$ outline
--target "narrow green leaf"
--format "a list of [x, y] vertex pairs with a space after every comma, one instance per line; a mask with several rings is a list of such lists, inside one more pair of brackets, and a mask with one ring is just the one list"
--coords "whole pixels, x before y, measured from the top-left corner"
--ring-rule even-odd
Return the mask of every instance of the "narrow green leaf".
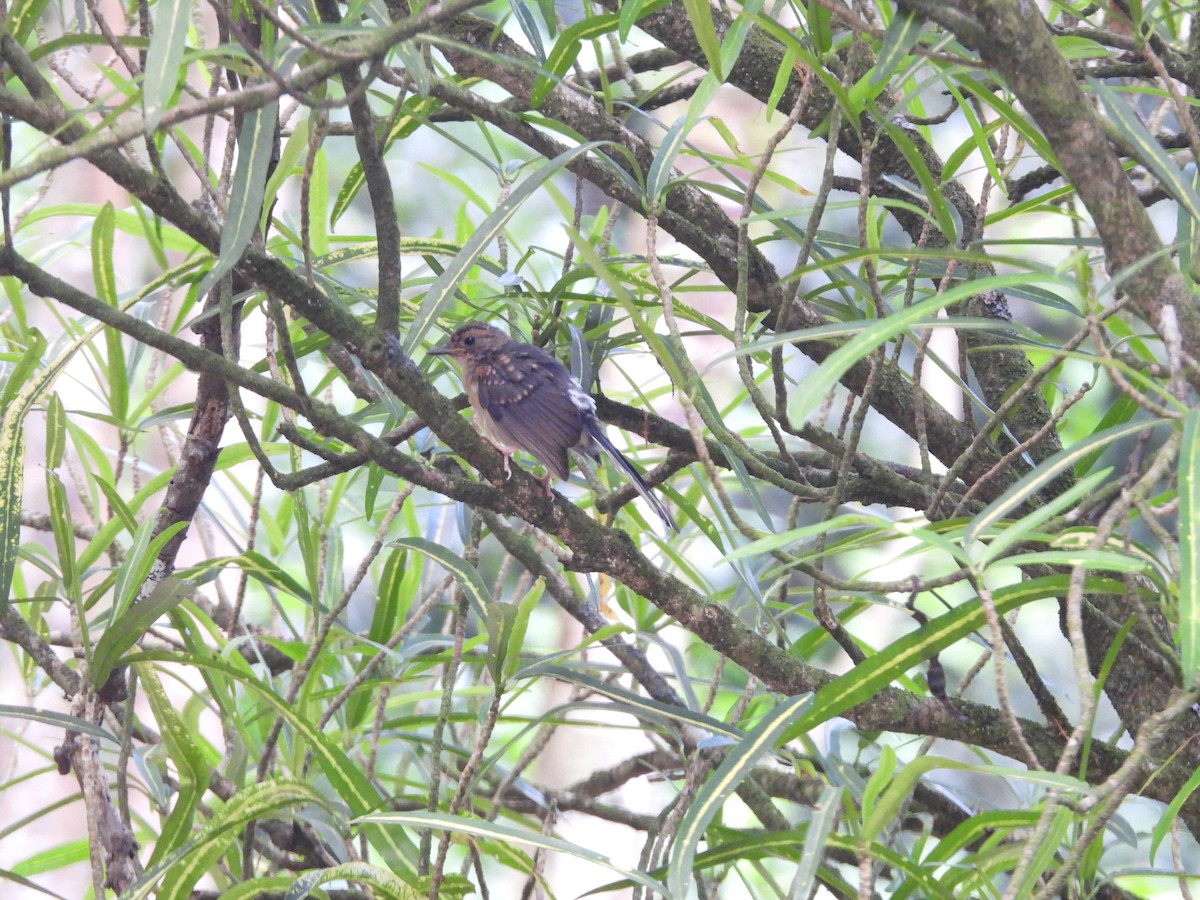
[[788, 729], [813, 703], [813, 695], [807, 694], [802, 696], [786, 698], [772, 710], [737, 744], [727, 752], [721, 764], [695, 796], [679, 827], [668, 868], [668, 885], [672, 894], [680, 898], [687, 896], [693, 862], [700, 842], [708, 825], [730, 796], [766, 754], [772, 752], [777, 742]]
[[[24, 454], [25, 448], [24, 419], [39, 395], [49, 387], [69, 357], [80, 344], [76, 342], [34, 378], [33, 373], [45, 350], [46, 344], [40, 333], [33, 329], [28, 336], [29, 344], [0, 393], [3, 406], [0, 410], [0, 617], [6, 613], [20, 544], [20, 514], [23, 497]], [[93, 328], [88, 333], [89, 338], [96, 332]]]
[[530, 618], [543, 592], [543, 584], [539, 581], [537, 586], [526, 593], [517, 606], [517, 611], [510, 635], [511, 647], [507, 653], [502, 670], [503, 679], [506, 683], [515, 676], [521, 664], [521, 654]]
[[[383, 143], [384, 152], [396, 140], [407, 136], [427, 121], [428, 115], [442, 105], [441, 101], [432, 98], [418, 96], [407, 99], [393, 116], [392, 127]], [[355, 162], [344, 180], [332, 207], [329, 218], [330, 227], [335, 225], [351, 204], [365, 183], [365, 176], [360, 162]], [[312, 205], [314, 209], [321, 209], [325, 206], [318, 206], [315, 197]], [[402, 243], [403, 247], [413, 239], [406, 238]], [[319, 182], [314, 172], [314, 186]], [[324, 159], [324, 154], [319, 154], [320, 159]], [[372, 246], [372, 253], [378, 249]]]
[[120, 567], [114, 591], [114, 598], [109, 624], [117, 622], [143, 589], [160, 550], [166, 541], [188, 526], [186, 522], [176, 522], [156, 536], [154, 530], [156, 526], [155, 517], [145, 519], [134, 535], [134, 541]]
[[546, 66], [547, 56], [541, 35], [540, 29], [531, 9], [523, 0], [509, 0], [509, 5], [520, 28], [530, 45], [539, 66]]
[[1062, 847], [1071, 845], [1068, 835], [1071, 830], [1077, 827], [1077, 814], [1068, 807], [1059, 805], [1053, 810], [1050, 826], [1035, 849], [1032, 860], [1024, 871], [1023, 878], [1015, 883], [1015, 888], [1010, 884], [1011, 896], [1018, 897], [1033, 897], [1046, 872], [1056, 865]]
[[1080, 550], [1048, 550], [1020, 554], [1005, 558], [1004, 562], [1009, 565], [1029, 566], [1034, 565], [1059, 566], [1081, 566], [1090, 570], [1135, 574], [1144, 573], [1150, 566], [1150, 561], [1115, 552]]
[[895, 147], [904, 157], [920, 185], [919, 197], [929, 204], [929, 210], [943, 235], [953, 246], [957, 246], [961, 238], [960, 229], [961, 223], [947, 200], [940, 184], [935, 181], [921, 152], [916, 146], [909, 132], [900, 125], [889, 121], [883, 121], [881, 126]]
[[[875, 770], [865, 785], [860, 803], [860, 807], [864, 818], [870, 817], [875, 808], [877, 799], [886, 786], [891, 783], [897, 764], [897, 759], [894, 748], [886, 744], [881, 747], [880, 757]], [[866, 839], [874, 838], [874, 834], [865, 834]]]
[[531, 105], [535, 108], [541, 104], [566, 74], [580, 52], [583, 41], [591, 40], [618, 29], [619, 17], [615, 14], [602, 14], [588, 17], [569, 26], [560, 33], [545, 62], [545, 73], [538, 76], [531, 91]]
[[705, 58], [709, 71], [721, 81], [725, 81], [727, 75], [722, 66], [720, 41], [717, 35], [711, 6], [707, 0], [683, 0], [683, 6], [692, 27], [693, 34]]
[[[993, 535], [982, 553], [978, 555], [978, 564], [982, 567], [1003, 556], [1009, 548], [1026, 539], [1042, 524], [1069, 508], [1108, 478], [1109, 470], [1102, 470], [1091, 475], [1045, 502], [1034, 503], [1034, 495], [1025, 495], [1024, 501], [1012, 509], [1031, 503], [1033, 507], [1030, 511], [1015, 521], [1004, 523], [998, 534]], [[973, 555], [975, 542], [983, 538], [974, 520], [964, 533], [964, 542], [969, 553]], [[1046, 461], [1057, 471], [1063, 471], [1069, 464]], [[981, 516], [988, 521], [994, 521], [986, 508]], [[1043, 485], [1047, 482], [1040, 479], [1032, 479], [1030, 484]]]
[[114, 486], [106, 479], [93, 475], [94, 482], [104, 494], [115, 516], [131, 535], [135, 535], [138, 527], [135, 516]]
[[[71, 602], [79, 603], [82, 596], [82, 589], [77, 576], [75, 542], [72, 514], [72, 508], [61, 480], [54, 472], [45, 471], [47, 501], [61, 578], [61, 589]], [[84, 634], [84, 642], [86, 647], [86, 625], [81, 624]], [[82, 616], [84, 611], [80, 608], [75, 611]]]
[[148, 134], [154, 132], [162, 116], [170, 106], [179, 81], [192, 9], [191, 0], [156, 0], [153, 15], [154, 25], [145, 64], [143, 83], [143, 110]]
[[887, 82], [919, 39], [924, 22], [923, 18], [905, 7], [899, 7], [894, 13], [893, 18], [886, 31], [870, 76], [872, 86]]
[[771, 535], [755, 540], [736, 548], [724, 556], [724, 561], [729, 562], [748, 557], [756, 557], [825, 534], [842, 529], [847, 529], [857, 526], [884, 528], [894, 524], [889, 520], [874, 516], [868, 513], [844, 513], [825, 521]]
[[[207, 827], [195, 837], [155, 866], [148, 868], [129, 891], [122, 895], [122, 900], [186, 900], [197, 882], [236, 841], [238, 831], [246, 824], [278, 810], [296, 809], [307, 804], [326, 807], [325, 799], [312, 786], [296, 781], [283, 780], [243, 785], [229, 802], [214, 813]], [[155, 888], [161, 877], [162, 886]]]
[[1048, 771], [1027, 771], [1001, 765], [977, 765], [939, 757], [928, 756], [915, 759], [906, 765], [890, 779], [874, 810], [867, 816], [862, 828], [862, 839], [869, 841], [874, 840], [888, 828], [907, 802], [917, 783], [928, 773], [935, 770], [961, 771], [995, 778], [1003, 782], [1017, 780], [1079, 797], [1091, 796], [1094, 792], [1089, 784], [1075, 777]]
[[633, 714], [649, 720], [675, 720], [691, 725], [715, 735], [738, 741], [744, 738], [744, 732], [720, 720], [689, 708], [665, 703], [636, 694], [609, 681], [603, 681], [585, 673], [568, 668], [547, 663], [536, 663], [521, 670], [517, 675], [524, 678], [549, 676], [586, 687], [594, 694], [607, 697], [620, 704]]
[[[1102, 433], [1115, 426], [1126, 424], [1141, 408], [1138, 402], [1122, 391], [1108, 407], [1100, 421], [1094, 429], [1094, 433]], [[1101, 444], [1093, 447], [1092, 451], [1081, 458], [1076, 462], [1075, 473], [1078, 478], [1088, 474], [1107, 448], [1107, 444]]]
[[811, 897], [818, 885], [818, 870], [825, 859], [828, 840], [839, 818], [842, 795], [845, 789], [832, 785], [826, 785], [810, 812], [808, 828], [798, 866], [787, 896], [798, 899]]
[[106, 202], [93, 221], [91, 251], [94, 283], [97, 298], [112, 306], [117, 306], [117, 292], [113, 257], [115, 230], [115, 211], [111, 202]]
[[61, 466], [65, 450], [67, 429], [67, 421], [61, 400], [57, 393], [52, 393], [47, 397], [46, 406], [46, 468], [51, 471], [57, 470]]
[[152, 868], [170, 853], [181, 847], [189, 839], [196, 809], [209, 781], [208, 770], [204, 756], [197, 743], [198, 738], [187, 727], [176, 711], [153, 667], [147, 664], [138, 664], [137, 669], [139, 681], [150, 705], [169, 756], [176, 766], [178, 785], [173, 808], [161, 827], [146, 867]]
[[967, 543], [994, 527], [998, 522], [1007, 517], [1017, 508], [1029, 502], [1064, 471], [1072, 468], [1098, 445], [1105, 445], [1148, 428], [1154, 428], [1165, 423], [1161, 420], [1149, 423], [1141, 422], [1128, 424], [1094, 434], [1053, 455], [1021, 478], [983, 511], [973, 518], [966, 536]]
[[[986, 624], [981, 602], [976, 598], [958, 606], [884, 648], [824, 686], [817, 693], [813, 705], [794, 730], [800, 733], [835, 716], [875, 695], [903, 672], [926, 661], [932, 656]], [[1036, 578], [998, 589], [992, 596], [999, 616], [1038, 599], [1058, 596], [1067, 589], [1067, 576], [1055, 575]], [[1123, 582], [1092, 578], [1087, 589], [1095, 592], [1124, 593]]]
[[434, 812], [390, 812], [362, 816], [356, 821], [384, 825], [406, 825], [413, 828], [449, 830], [455, 834], [469, 835], [504, 842], [517, 842], [584, 860], [619, 873], [633, 882], [660, 894], [665, 890], [663, 885], [639, 871], [627, 869], [618, 865], [607, 855], [563, 840], [500, 823]]
[[[281, 148], [277, 164], [270, 173], [265, 190], [265, 197], [275, 197], [288, 179], [293, 177], [302, 166], [302, 160], [306, 155], [313, 125], [311, 116], [304, 116], [295, 126]], [[324, 223], [324, 215], [315, 215], [310, 217], [310, 228], [318, 223]], [[324, 209], [324, 205], [317, 207], [316, 198], [310, 198], [310, 208]], [[316, 172], [312, 183], [316, 182]]]
[[[56, 893], [11, 870], [0, 868], [0, 882], [11, 882], [28, 890], [59, 900], [67, 900], [63, 896]], [[55, 870], [63, 866], [54, 865], [51, 869]]]
[[[271, 707], [307, 744], [333, 791], [355, 816], [361, 816], [384, 805], [384, 800], [366, 777], [358, 763], [353, 761], [330, 737], [315, 728], [314, 723], [244, 670], [212, 656], [191, 656], [190, 661], [195, 667], [221, 673], [243, 685]], [[372, 827], [366, 830], [368, 839], [386, 864], [397, 874], [411, 883], [416, 883], [417, 848], [406, 836], [391, 829]], [[133, 661], [150, 660], [179, 663], [178, 654], [143, 650]]]
[[[14, 365], [8, 376], [0, 386], [0, 408], [7, 411], [23, 392], [22, 388], [27, 387], [33, 374], [41, 363], [47, 348], [47, 344], [41, 332], [35, 328], [30, 330], [27, 335], [28, 345]], [[96, 334], [95, 329], [91, 333]]]
[[222, 232], [219, 256], [215, 264], [205, 277], [198, 292], [202, 296], [233, 269], [250, 243], [258, 227], [263, 206], [266, 182], [274, 145], [278, 115], [278, 101], [273, 101], [260, 108], [246, 111], [238, 138], [238, 156], [230, 193], [229, 207]]
[[1179, 532], [1180, 582], [1179, 587], [1179, 637], [1185, 686], [1192, 686], [1200, 673], [1200, 410], [1192, 408], [1184, 417], [1182, 441], [1179, 456], [1177, 483], [1179, 502], [1178, 526]]
[[[364, 862], [352, 861], [324, 868], [305, 871], [289, 886], [284, 896], [286, 900], [304, 900], [316, 889], [330, 882], [356, 881], [371, 885], [375, 890], [376, 895], [393, 900], [418, 900], [422, 895], [415, 892], [413, 888], [387, 870]], [[448, 892], [447, 897], [453, 897], [455, 892]]]
[[689, 130], [693, 122], [691, 117], [685, 115], [678, 118], [671, 126], [659, 147], [647, 174], [645, 194], [645, 201], [649, 209], [661, 212], [666, 202], [665, 193], [674, 170], [674, 162], [685, 141]]
[[805, 20], [807, 27], [807, 37], [819, 53], [823, 54], [828, 52], [832, 47], [833, 38], [832, 13], [818, 0], [808, 0]]
[[430, 287], [404, 337], [404, 352], [412, 356], [424, 337], [469, 271], [486, 248], [498, 235], [524, 202], [550, 178], [566, 167], [577, 158], [604, 144], [597, 142], [590, 142], [564, 152], [543, 166], [513, 189], [508, 196], [475, 230], [473, 234]]
[[12, 35], [19, 45], [24, 46], [27, 39], [33, 31], [34, 27], [48, 4], [49, 0], [16, 0], [9, 8], [7, 19], [5, 23], [6, 30]]
[[390, 546], [415, 550], [435, 560], [454, 576], [460, 587], [467, 595], [468, 599], [480, 617], [486, 619], [486, 611], [492, 600], [490, 592], [479, 575], [477, 569], [460, 556], [443, 546], [422, 538], [413, 537], [396, 540]]
[[120, 744], [120, 739], [109, 731], [88, 721], [77, 717], [54, 711], [41, 710], [30, 707], [18, 707], [7, 705], [0, 705], [0, 717], [18, 718], [41, 723], [56, 729], [63, 729], [88, 733], [94, 737], [113, 743], [114, 748]]
[[[856, 335], [823, 361], [817, 371], [806, 376], [805, 389], [796, 401], [796, 409], [792, 415], [797, 420], [803, 420], [819, 405], [847, 371], [877, 347], [912, 327], [927, 315], [977, 294], [993, 290], [1005, 290], [1009, 285], [1027, 284], [1031, 281], [1057, 282], [1062, 280], [1054, 275], [1024, 272], [1017, 274], [993, 276], [960, 283], [939, 294], [865, 325]], [[812, 333], [811, 328], [794, 334], [793, 340], [803, 340], [802, 335]]]
[[1200, 221], [1200, 198], [1183, 170], [1173, 162], [1172, 157], [1152, 135], [1119, 93], [1104, 83], [1090, 77], [1086, 79], [1090, 89], [1098, 96], [1119, 138], [1124, 141], [1142, 163], [1154, 174], [1168, 194], [1185, 208], [1193, 221]]
[[[111, 203], [105, 203], [93, 223], [91, 251], [94, 283], [97, 297], [112, 307], [119, 307], [114, 262], [115, 232], [115, 211]], [[104, 328], [107, 376], [105, 385], [109, 392], [108, 403], [109, 411], [116, 420], [123, 423], [128, 416], [129, 385], [122, 334], [114, 328]]]
[[179, 604], [193, 589], [192, 583], [175, 578], [167, 578], [156, 583], [148, 595], [130, 606], [117, 620], [108, 626], [97, 642], [93, 653], [89, 677], [95, 687], [102, 686], [125, 652], [136, 644], [152, 624]]
[[1149, 853], [1150, 864], [1154, 865], [1158, 849], [1161, 843], [1170, 832], [1181, 808], [1200, 786], [1200, 769], [1196, 769], [1184, 785], [1175, 794], [1153, 829]]
[[764, 0], [749, 0], [740, 7], [737, 15], [728, 29], [722, 42], [720, 55], [721, 63], [721, 70], [727, 78], [734, 68], [739, 59], [753, 24], [753, 17], [761, 12]]

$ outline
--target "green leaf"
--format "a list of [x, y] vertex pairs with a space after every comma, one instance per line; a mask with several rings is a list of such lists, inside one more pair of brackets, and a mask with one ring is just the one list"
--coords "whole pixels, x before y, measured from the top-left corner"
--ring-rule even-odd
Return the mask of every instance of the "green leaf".
[[435, 560], [453, 575], [478, 615], [486, 620], [488, 606], [492, 603], [491, 595], [475, 567], [446, 547], [422, 538], [412, 537], [393, 541], [390, 546], [417, 551]]
[[[190, 661], [195, 667], [220, 673], [240, 683], [266, 703], [305, 741], [333, 791], [355, 816], [361, 816], [384, 805], [384, 800], [366, 777], [359, 763], [355, 762], [328, 736], [316, 729], [315, 724], [281, 697], [244, 671], [222, 660], [207, 656], [191, 656]], [[404, 836], [387, 829], [368, 828], [367, 837], [393, 872], [412, 883], [416, 881], [417, 847]], [[157, 651], [142, 651], [135, 660], [158, 660], [175, 663], [179, 661], [176, 654]]]
[[[376, 896], [398, 900], [418, 900], [423, 896], [388, 870], [361, 861], [352, 861], [324, 868], [305, 871], [289, 885], [285, 896], [286, 900], [304, 900], [317, 888], [330, 882], [354, 881], [369, 884], [374, 890]], [[455, 894], [451, 892], [445, 896], [451, 897]]]
[[588, 17], [569, 26], [560, 33], [546, 60], [545, 73], [538, 76], [531, 91], [531, 106], [537, 108], [566, 74], [580, 52], [583, 41], [591, 40], [616, 30], [620, 21], [616, 14], [602, 14]]
[[502, 602], [487, 604], [484, 621], [488, 635], [488, 640], [486, 656], [488, 669], [495, 687], [498, 692], [503, 690], [506, 679], [510, 655], [519, 658], [521, 640], [515, 637], [520, 610], [517, 605]]
[[1170, 155], [1146, 128], [1123, 97], [1106, 84], [1089, 77], [1086, 80], [1090, 88], [1099, 98], [1119, 138], [1124, 141], [1141, 162], [1154, 174], [1168, 194], [1185, 208], [1193, 221], [1200, 221], [1200, 198], [1186, 174], [1173, 161]]
[[[812, 707], [794, 729], [794, 733], [802, 733], [874, 696], [907, 670], [922, 663], [985, 624], [981, 600], [973, 599], [932, 620], [917, 630], [895, 641], [818, 690]], [[1047, 597], [1056, 597], [1067, 591], [1067, 576], [1053, 575], [1033, 579], [998, 589], [992, 595], [997, 614], [1002, 615], [1025, 604]], [[1088, 591], [1124, 594], [1124, 583], [1093, 578], [1088, 583]]]
[[94, 737], [111, 742], [114, 747], [119, 746], [121, 740], [109, 731], [88, 721], [77, 717], [54, 711], [41, 710], [30, 707], [19, 707], [0, 704], [0, 717], [18, 718], [41, 723], [56, 729], [63, 729], [87, 733]]
[[845, 788], [827, 784], [810, 812], [808, 829], [805, 838], [804, 845], [788, 896], [793, 898], [811, 897], [817, 882], [818, 871], [826, 856], [828, 840], [836, 825], [841, 811], [841, 800]]
[[[245, 785], [221, 808], [214, 813], [207, 826], [198, 835], [154, 866], [148, 868], [129, 891], [122, 895], [122, 900], [186, 900], [196, 883], [237, 840], [240, 829], [249, 822], [279, 810], [296, 809], [307, 804], [327, 807], [324, 798], [313, 787], [297, 781], [281, 780]], [[156, 887], [161, 877], [162, 887]]]
[[885, 33], [874, 65], [871, 70], [870, 83], [875, 85], [887, 82], [919, 39], [924, 22], [923, 18], [914, 12], [904, 7], [898, 7]]
[[527, 678], [548, 676], [586, 687], [594, 694], [607, 697], [620, 704], [631, 714], [650, 721], [676, 721], [691, 725], [717, 736], [721, 736], [733, 741], [740, 741], [745, 735], [741, 730], [716, 718], [688, 708], [658, 701], [632, 692], [618, 685], [569, 668], [546, 663], [537, 663], [520, 670], [518, 677]]
[[531, 9], [523, 0], [509, 0], [509, 5], [520, 28], [530, 45], [539, 66], [544, 67], [547, 59], [545, 48], [542, 41], [541, 31]]
[[1028, 771], [1000, 765], [976, 765], [939, 757], [927, 756], [917, 758], [906, 765], [890, 779], [874, 810], [867, 816], [862, 828], [862, 839], [869, 841], [874, 840], [890, 826], [908, 800], [917, 782], [929, 772], [935, 770], [963, 771], [996, 778], [1006, 782], [1018, 780], [1082, 798], [1094, 795], [1091, 786], [1077, 778], [1048, 771]]
[[57, 470], [61, 466], [66, 445], [67, 421], [61, 400], [57, 393], [51, 393], [48, 397], [46, 403], [46, 468], [51, 471]]
[[1136, 574], [1145, 572], [1151, 565], [1148, 560], [1136, 558], [1122, 553], [1093, 550], [1048, 550], [1020, 554], [1005, 558], [1005, 564], [1024, 566], [1038, 565], [1055, 566], [1080, 566], [1092, 571], [1103, 571]]
[[[384, 152], [396, 140], [408, 136], [427, 121], [428, 115], [441, 106], [442, 102], [434, 98], [417, 96], [405, 101], [395, 115], [391, 128], [383, 143]], [[355, 162], [344, 180], [332, 207], [329, 218], [330, 226], [335, 225], [351, 204], [365, 183], [365, 177], [361, 162]], [[415, 239], [406, 238], [402, 242], [402, 246]], [[314, 171], [314, 187], [318, 181]], [[314, 202], [313, 209], [322, 208]], [[372, 252], [378, 249], [372, 245]], [[320, 158], [324, 158], [324, 154], [319, 154]]]
[[748, 0], [741, 7], [737, 15], [727, 31], [721, 46], [720, 61], [720, 71], [724, 74], [720, 81], [727, 79], [738, 61], [753, 23], [753, 17], [761, 12], [764, 0]]
[[192, 583], [175, 578], [167, 578], [156, 583], [148, 595], [135, 603], [104, 631], [93, 652], [89, 677], [94, 687], [102, 686], [125, 652], [136, 644], [152, 624], [179, 604], [193, 589]]
[[686, 115], [680, 117], [674, 122], [658, 149], [647, 175], [645, 193], [645, 201], [649, 209], [659, 212], [664, 208], [666, 201], [665, 192], [674, 171], [674, 162], [686, 139], [688, 131], [694, 122], [691, 116]]
[[687, 896], [695, 855], [708, 825], [739, 785], [774, 747], [788, 729], [814, 702], [811, 694], [785, 699], [773, 709], [737, 744], [726, 752], [724, 760], [695, 796], [679, 827], [668, 867], [668, 884], [672, 894], [681, 898]]
[[226, 218], [222, 229], [220, 251], [216, 263], [203, 280], [197, 292], [202, 296], [235, 267], [249, 245], [258, 227], [263, 206], [267, 177], [274, 146], [278, 115], [278, 101], [272, 101], [259, 108], [246, 111], [238, 138], [238, 152]]
[[1054, 454], [1022, 477], [984, 510], [974, 517], [964, 540], [968, 544], [994, 527], [1016, 509], [1029, 503], [1064, 471], [1071, 470], [1098, 445], [1104, 445], [1147, 429], [1165, 424], [1160, 420], [1152, 423], [1138, 422], [1124, 425], [1094, 434]]
[[168, 755], [176, 767], [178, 784], [173, 808], [161, 827], [146, 867], [152, 868], [170, 853], [183, 846], [190, 836], [196, 808], [208, 785], [209, 775], [207, 764], [198, 744], [198, 737], [190, 731], [179, 716], [152, 666], [140, 663], [137, 667], [138, 678], [158, 725]]
[[742, 545], [724, 556], [724, 562], [730, 562], [748, 557], [757, 557], [839, 529], [848, 529], [855, 526], [884, 527], [894, 524], [889, 520], [874, 516], [867, 512], [863, 513], [845, 513], [821, 522], [769, 535]]
[[24, 420], [35, 403], [50, 387], [71, 358], [96, 335], [103, 326], [98, 323], [62, 348], [60, 353], [34, 374], [46, 350], [46, 342], [39, 332], [32, 330], [28, 333], [29, 344], [0, 392], [0, 618], [6, 612], [20, 544], [20, 512], [22, 504], [24, 455]]
[[[115, 308], [119, 306], [114, 263], [115, 212], [111, 203], [105, 203], [92, 226], [92, 255], [93, 275], [97, 298]], [[113, 328], [104, 328], [107, 372], [106, 385], [109, 392], [108, 401], [109, 411], [114, 418], [121, 422], [125, 421], [128, 414], [129, 388], [122, 333]]]
[[460, 816], [433, 812], [389, 812], [362, 816], [356, 821], [384, 825], [405, 825], [415, 828], [448, 830], [455, 834], [467, 835], [504, 842], [515, 842], [580, 859], [622, 874], [633, 883], [642, 885], [655, 892], [662, 893], [665, 886], [639, 871], [627, 869], [616, 864], [608, 855], [556, 838], [504, 824]]
[[708, 70], [722, 82], [728, 77], [722, 66], [721, 47], [714, 23], [712, 9], [708, 0], [683, 0], [683, 6], [692, 27], [693, 34], [705, 58]]
[[[1011, 285], [1024, 285], [1034, 281], [1057, 282], [1061, 280], [1056, 276], [1039, 273], [1023, 273], [988, 277], [960, 283], [939, 294], [867, 324], [851, 339], [823, 361], [817, 371], [806, 376], [803, 393], [797, 397], [793, 418], [798, 421], [804, 419], [824, 401], [825, 397], [838, 383], [843, 375], [878, 346], [906, 331], [931, 313], [983, 292], [995, 290], [1002, 291]], [[792, 341], [802, 340], [805, 335], [817, 336], [813, 328], [793, 333]]]
[[186, 522], [175, 522], [156, 535], [156, 517], [150, 517], [140, 525], [134, 536], [134, 541], [118, 570], [110, 622], [115, 623], [133, 603], [143, 589], [155, 564], [159, 552], [166, 542], [188, 526]]
[[430, 287], [404, 337], [404, 352], [411, 357], [456, 290], [458, 286], [489, 244], [498, 236], [523, 203], [550, 178], [580, 156], [604, 144], [591, 141], [560, 154], [514, 188], [502, 203], [476, 228], [471, 236]]
[[[1031, 492], [1007, 492], [1000, 500], [1005, 501], [1006, 508], [1012, 509], [1029, 504], [1034, 508], [1015, 521], [1006, 521], [981, 552], [976, 555], [977, 544], [983, 539], [982, 524], [996, 522], [989, 505], [967, 528], [964, 535], [964, 543], [969, 554], [976, 556], [976, 563], [981, 570], [991, 562], [1002, 557], [1009, 548], [1027, 539], [1039, 526], [1070, 507], [1108, 478], [1109, 472], [1105, 470], [1094, 473], [1044, 502], [1035, 502], [1036, 486], [1045, 486], [1048, 480], [1044, 477], [1030, 479], [1026, 488]], [[1055, 472], [1060, 472], [1073, 465], [1074, 453], [1071, 461], [1048, 460], [1041, 465]], [[1015, 506], [1012, 501], [1021, 497], [1025, 499]]]
[[[45, 475], [48, 510], [58, 559], [62, 591], [72, 603], [79, 604], [82, 596], [82, 589], [78, 578], [72, 508], [61, 480], [54, 472], [46, 471]], [[88, 644], [86, 623], [81, 622], [81, 637], [86, 652]], [[76, 613], [83, 618], [84, 610], [77, 606]]]
[[47, 5], [48, 0], [16, 0], [9, 8], [5, 24], [5, 28], [13, 37], [19, 45], [24, 46]]
[[1181, 808], [1200, 786], [1200, 769], [1196, 769], [1184, 785], [1173, 796], [1153, 830], [1149, 853], [1150, 864], [1154, 864], [1158, 848], [1171, 829]]
[[143, 110], [148, 134], [154, 132], [163, 114], [169, 109], [179, 81], [192, 9], [191, 0], [156, 0], [153, 9], [154, 26], [145, 62], [143, 82]]
[[1200, 675], [1200, 410], [1193, 408], [1184, 417], [1177, 476], [1180, 573], [1179, 596], [1179, 637], [1184, 685], [1190, 687]]

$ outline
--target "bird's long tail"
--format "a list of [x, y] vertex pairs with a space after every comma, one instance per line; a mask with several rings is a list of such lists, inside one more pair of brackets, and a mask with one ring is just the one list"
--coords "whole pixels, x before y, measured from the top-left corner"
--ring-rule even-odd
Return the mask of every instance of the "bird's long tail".
[[630, 461], [619, 451], [606, 435], [597, 418], [585, 416], [585, 427], [595, 442], [613, 461], [629, 479], [639, 493], [648, 503], [670, 531], [679, 532], [677, 524], [661, 500], [653, 491]]

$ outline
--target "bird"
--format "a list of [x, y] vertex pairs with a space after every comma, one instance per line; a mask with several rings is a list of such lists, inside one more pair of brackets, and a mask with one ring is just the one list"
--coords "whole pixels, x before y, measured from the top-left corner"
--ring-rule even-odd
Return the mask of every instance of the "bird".
[[477, 428], [503, 455], [505, 476], [511, 477], [510, 456], [516, 450], [527, 451], [544, 465], [547, 471], [543, 483], [549, 495], [551, 477], [565, 481], [569, 476], [569, 450], [574, 449], [595, 460], [601, 448], [627, 477], [671, 532], [679, 530], [672, 516], [634, 466], [608, 439], [596, 414], [596, 403], [560, 360], [536, 345], [515, 341], [501, 330], [482, 322], [471, 322], [458, 327], [445, 343], [429, 350], [430, 355], [450, 357], [459, 367]]

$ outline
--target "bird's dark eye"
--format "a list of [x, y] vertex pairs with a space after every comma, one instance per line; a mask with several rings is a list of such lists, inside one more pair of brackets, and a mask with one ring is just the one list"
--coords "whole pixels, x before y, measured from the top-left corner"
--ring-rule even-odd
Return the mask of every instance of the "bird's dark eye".
[[475, 342], [475, 337], [470, 335], [463, 337], [463, 343], [467, 346], [472, 346]]

